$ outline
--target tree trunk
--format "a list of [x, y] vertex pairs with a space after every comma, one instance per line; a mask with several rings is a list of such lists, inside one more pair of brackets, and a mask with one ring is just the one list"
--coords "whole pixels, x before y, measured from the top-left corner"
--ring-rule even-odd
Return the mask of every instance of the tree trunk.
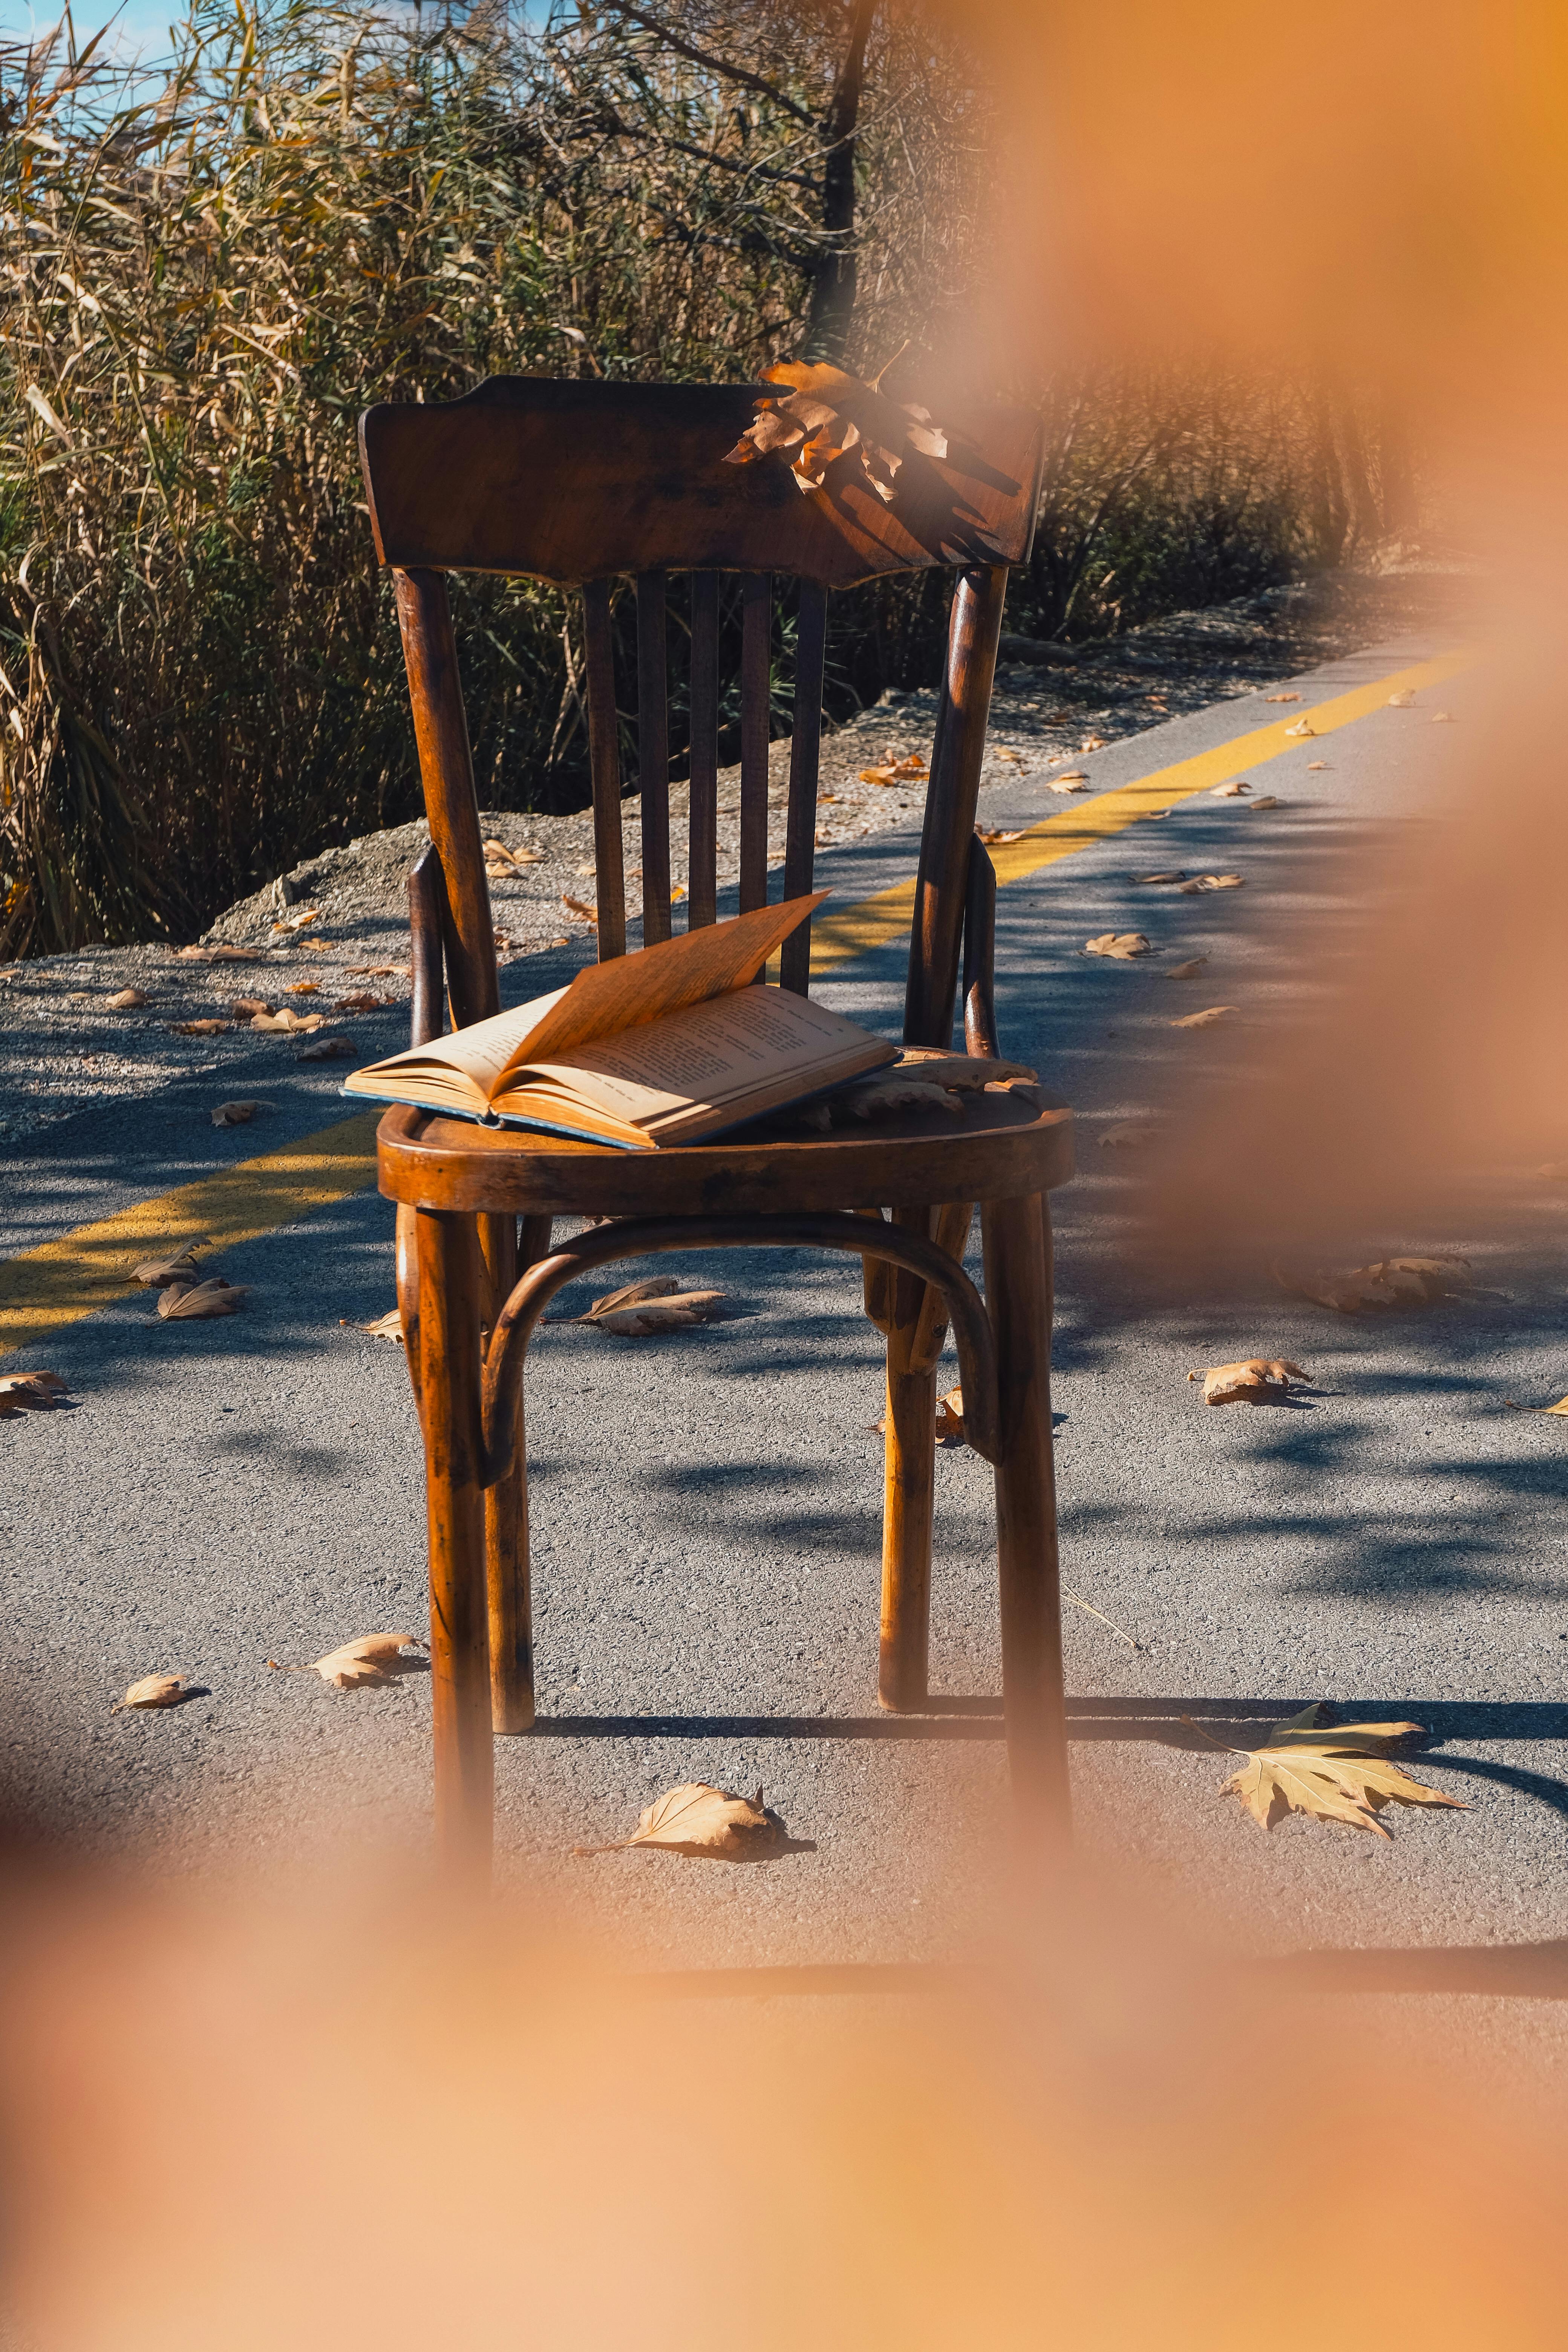
[[816, 262], [802, 356], [807, 362], [842, 363], [857, 291], [856, 220], [856, 136], [864, 75], [865, 54], [879, 0], [858, 0], [851, 24], [848, 46], [822, 127], [823, 171], [822, 228], [833, 241]]

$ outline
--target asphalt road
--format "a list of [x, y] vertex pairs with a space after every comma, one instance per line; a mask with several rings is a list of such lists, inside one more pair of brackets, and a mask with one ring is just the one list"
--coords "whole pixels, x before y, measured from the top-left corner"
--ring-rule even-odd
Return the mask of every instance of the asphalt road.
[[[1141, 1285], [1125, 1245], [1127, 1171], [1097, 1134], [1153, 1107], [1180, 1117], [1197, 1067], [1245, 1069], [1299, 1003], [1289, 947], [1318, 925], [1345, 943], [1376, 913], [1370, 845], [1442, 820], [1479, 687], [1471, 674], [1405, 711], [1382, 710], [1268, 767], [1274, 812], [1205, 797], [1008, 885], [999, 903], [1002, 1040], [1075, 1105], [1082, 1174], [1058, 1195], [1058, 1442], [1065, 1576], [1125, 1637], [1074, 1604], [1066, 1622], [1079, 1836], [1086, 1852], [1147, 1872], [1175, 1918], [1237, 1950], [1544, 1945], [1565, 1937], [1564, 1422], [1507, 1412], [1503, 1396], [1549, 1401], [1568, 1387], [1568, 1295], [1559, 1202], [1441, 1245], [1485, 1256], [1489, 1295], [1399, 1318], [1352, 1319], [1282, 1297], [1259, 1266], [1215, 1297]], [[879, 1348], [844, 1267], [763, 1252], [679, 1266], [734, 1294], [735, 1320], [639, 1344], [563, 1324], [540, 1335], [529, 1382], [541, 1726], [498, 1747], [500, 1872], [546, 1906], [612, 1929], [647, 1964], [682, 1968], [965, 1958], [984, 1944], [1004, 1809], [990, 1471], [963, 1450], [939, 1454], [934, 1682], [967, 1706], [901, 1722], [877, 1714]], [[5, 1370], [48, 1363], [71, 1383], [70, 1408], [0, 1425], [7, 1800], [25, 1813], [118, 1851], [131, 1836], [169, 1839], [177, 1856], [290, 1860], [337, 1836], [418, 1844], [428, 1824], [428, 1682], [344, 1696], [262, 1662], [307, 1661], [359, 1633], [425, 1623], [421, 1466], [401, 1352], [357, 1328], [391, 1306], [391, 1207], [368, 1192], [227, 1253], [222, 1271], [252, 1287], [245, 1312], [221, 1323], [159, 1324], [145, 1295], [110, 1306], [5, 1360]], [[259, 1055], [254, 1082], [273, 1106], [254, 1129], [216, 1133], [199, 1084], [103, 1108], [37, 1135], [9, 1165], [0, 1243], [6, 1255], [332, 1120], [338, 1075]], [[1194, 1715], [1227, 1741], [1319, 1697], [1354, 1716], [1414, 1715], [1435, 1737], [1415, 1769], [1470, 1810], [1397, 1815], [1393, 1843], [1296, 1821], [1266, 1836], [1218, 1791], [1228, 1762], [1181, 1722]], [[731, 1869], [633, 1853], [573, 1861], [569, 1846], [623, 1835], [658, 1790], [692, 1777], [767, 1792], [796, 1843], [768, 1864]], [[1154, 729], [1084, 761], [1097, 789], [1127, 782], [1277, 717], [1250, 697]], [[1317, 1381], [1298, 1412], [1205, 1411], [1185, 1371], [1263, 1347], [1308, 1360]], [[887, 946], [833, 971], [819, 992], [853, 1017], [897, 1034], [903, 958]], [[844, 907], [913, 870], [912, 833], [823, 853], [820, 872]], [[1351, 656], [1297, 682], [1309, 707], [1444, 648], [1408, 641]], [[1151, 903], [1129, 876], [1146, 864], [1246, 873], [1245, 889]], [[109, 1714], [125, 1684], [153, 1669], [195, 1676], [204, 1695], [161, 1715]], [[1158, 956], [1124, 969], [1080, 954], [1100, 930], [1158, 928]], [[1058, 804], [1037, 782], [988, 794], [986, 822], [1030, 824]], [[1171, 1013], [1235, 1003], [1236, 1021], [1172, 1041]], [[513, 1000], [563, 978], [543, 956], [510, 969]], [[1160, 965], [1209, 955], [1198, 996], [1168, 988]], [[1478, 2034], [1522, 2007], [1478, 1998], [1460, 2005]], [[1560, 2055], [1559, 2008], [1537, 2007], [1529, 2032]], [[1436, 1245], [1433, 1234], [1388, 1232], [1383, 1252]]]

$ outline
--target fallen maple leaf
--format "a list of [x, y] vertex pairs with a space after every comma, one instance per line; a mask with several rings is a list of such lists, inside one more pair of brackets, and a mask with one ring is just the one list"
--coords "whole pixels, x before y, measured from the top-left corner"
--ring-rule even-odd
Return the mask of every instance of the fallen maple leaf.
[[1235, 1006], [1223, 1005], [1209, 1008], [1187, 1016], [1182, 1017], [1171, 1022], [1169, 1025], [1182, 1029], [1193, 1029], [1212, 1024], [1238, 1010]]
[[262, 1106], [256, 1100], [237, 1100], [220, 1104], [211, 1112], [211, 1120], [214, 1127], [226, 1128], [250, 1123], [257, 1109]]
[[230, 1286], [223, 1277], [214, 1276], [196, 1283], [174, 1281], [162, 1289], [157, 1312], [161, 1319], [209, 1319], [237, 1313], [247, 1294], [247, 1286]]
[[128, 1687], [123, 1697], [110, 1712], [117, 1712], [128, 1709], [156, 1709], [176, 1705], [184, 1693], [186, 1685], [181, 1677], [165, 1674], [153, 1674], [139, 1679]]
[[54, 1409], [59, 1398], [69, 1393], [66, 1382], [51, 1370], [28, 1373], [16, 1373], [0, 1376], [0, 1418], [16, 1417], [24, 1411], [47, 1411]]
[[1405, 1257], [1378, 1262], [1338, 1276], [1319, 1271], [1301, 1276], [1275, 1265], [1271, 1270], [1282, 1289], [1339, 1312], [1352, 1313], [1367, 1309], [1421, 1305], [1472, 1289], [1468, 1260], [1458, 1257]]
[[1110, 931], [1087, 940], [1083, 952], [1089, 955], [1123, 961], [1132, 960], [1150, 951], [1150, 940], [1141, 932], [1118, 935]]
[[195, 1244], [179, 1253], [164, 1259], [152, 1259], [140, 1263], [132, 1269], [133, 1278], [145, 1285], [162, 1287], [174, 1282], [190, 1282], [198, 1279], [195, 1255]]
[[367, 1335], [384, 1339], [405, 1345], [400, 1308], [395, 1307], [371, 1323], [358, 1328]]
[[1189, 1381], [1203, 1379], [1203, 1402], [1209, 1406], [1231, 1402], [1272, 1403], [1279, 1402], [1288, 1391], [1290, 1381], [1309, 1382], [1311, 1376], [1289, 1360], [1249, 1359], [1230, 1363], [1204, 1371], [1193, 1370], [1186, 1375]]
[[884, 786], [906, 780], [924, 779], [929, 773], [927, 762], [919, 754], [910, 754], [859, 772], [859, 781], [878, 786]]
[[576, 1319], [619, 1336], [642, 1337], [726, 1318], [731, 1311], [726, 1294], [715, 1290], [682, 1291], [677, 1280], [669, 1277], [656, 1277], [629, 1285], [594, 1301], [587, 1312]]
[[1295, 724], [1285, 729], [1284, 732], [1288, 737], [1300, 739], [1315, 738], [1317, 730], [1312, 727], [1308, 718], [1304, 715]]
[[127, 986], [105, 1000], [106, 1009], [119, 1010], [138, 1008], [145, 1005], [150, 1000], [146, 992], [135, 986]]
[[1216, 797], [1231, 797], [1247, 794], [1251, 789], [1249, 783], [1242, 780], [1234, 780], [1214, 789], [1210, 796]]
[[949, 454], [946, 436], [922, 406], [898, 403], [879, 388], [894, 362], [890, 361], [873, 380], [863, 381], [830, 365], [785, 361], [763, 371], [763, 381], [782, 389], [758, 395], [755, 416], [724, 462], [747, 465], [774, 453], [788, 461], [798, 488], [806, 492], [824, 487], [829, 468], [846, 459], [845, 473], [858, 475], [887, 504], [895, 499], [898, 475], [910, 452], [939, 460]]
[[395, 1632], [369, 1635], [346, 1643], [307, 1665], [286, 1665], [270, 1659], [264, 1663], [274, 1671], [314, 1672], [331, 1687], [342, 1689], [392, 1683], [413, 1663], [405, 1656], [406, 1652], [426, 1647], [418, 1637], [407, 1633]]
[[1293, 703], [1300, 700], [1300, 693], [1292, 691], [1268, 695], [1263, 698], [1267, 703]]
[[1235, 887], [1243, 887], [1243, 877], [1236, 873], [1199, 875], [1179, 885], [1182, 895], [1194, 895]]
[[689, 1782], [667, 1792], [642, 1811], [637, 1831], [626, 1839], [604, 1845], [574, 1847], [574, 1855], [584, 1858], [638, 1847], [650, 1847], [700, 1857], [733, 1857], [765, 1853], [780, 1842], [780, 1823], [766, 1811], [761, 1787], [752, 1800], [726, 1792], [709, 1784]]
[[300, 1046], [294, 1056], [298, 1062], [311, 1062], [350, 1056], [354, 1050], [352, 1039], [341, 1034], [323, 1034]]
[[269, 1034], [310, 1034], [323, 1026], [325, 1016], [319, 1013], [303, 1015], [286, 1006], [275, 1014], [261, 1013], [254, 1016], [249, 1024], [252, 1030]]
[[1169, 969], [1164, 976], [1169, 980], [1184, 981], [1197, 976], [1206, 965], [1209, 960], [1205, 955], [1187, 960]]
[[[1224, 1785], [1221, 1793], [1234, 1793], [1262, 1827], [1269, 1829], [1289, 1812], [1300, 1812], [1389, 1835], [1375, 1815], [1388, 1802], [1465, 1809], [1460, 1801], [1413, 1780], [1384, 1754], [1396, 1741], [1420, 1733], [1424, 1727], [1415, 1723], [1363, 1724], [1320, 1727], [1321, 1706], [1316, 1704], [1288, 1721], [1271, 1727], [1265, 1743], [1258, 1751], [1238, 1750], [1247, 1760]], [[1201, 1733], [1203, 1727], [1183, 1718]]]
[[190, 1021], [171, 1024], [170, 1027], [176, 1034], [190, 1035], [210, 1035], [228, 1032], [235, 1024], [232, 1020], [220, 1018], [202, 1018]]

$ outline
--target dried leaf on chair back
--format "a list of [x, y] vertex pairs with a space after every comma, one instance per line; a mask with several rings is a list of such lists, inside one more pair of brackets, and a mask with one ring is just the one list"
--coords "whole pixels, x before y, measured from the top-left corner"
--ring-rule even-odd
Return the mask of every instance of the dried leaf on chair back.
[[799, 488], [805, 492], [825, 488], [829, 469], [843, 462], [845, 474], [857, 476], [887, 504], [897, 497], [898, 477], [910, 454], [941, 460], [948, 455], [947, 436], [921, 405], [897, 402], [879, 388], [894, 361], [868, 383], [830, 365], [785, 361], [763, 371], [763, 380], [780, 388], [757, 398], [757, 415], [726, 458], [727, 463], [745, 465], [773, 456], [788, 463]]

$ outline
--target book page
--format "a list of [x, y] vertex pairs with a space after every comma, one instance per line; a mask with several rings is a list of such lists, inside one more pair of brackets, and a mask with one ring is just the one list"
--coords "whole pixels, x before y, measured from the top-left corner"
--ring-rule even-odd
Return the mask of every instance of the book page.
[[373, 1088], [356, 1089], [356, 1080], [398, 1075], [416, 1081], [425, 1070], [457, 1074], [470, 1080], [486, 1104], [520, 1043], [534, 1033], [570, 990], [563, 987], [454, 1033], [396, 1055], [353, 1074], [345, 1083], [345, 1090], [376, 1091]]
[[[809, 1073], [849, 1048], [879, 1043], [828, 1008], [772, 987], [745, 987], [545, 1061], [532, 1061], [509, 1074], [521, 1090], [534, 1076], [639, 1127], [675, 1109], [721, 1106], [797, 1072]], [[493, 1097], [501, 1109], [507, 1106], [504, 1087]]]

